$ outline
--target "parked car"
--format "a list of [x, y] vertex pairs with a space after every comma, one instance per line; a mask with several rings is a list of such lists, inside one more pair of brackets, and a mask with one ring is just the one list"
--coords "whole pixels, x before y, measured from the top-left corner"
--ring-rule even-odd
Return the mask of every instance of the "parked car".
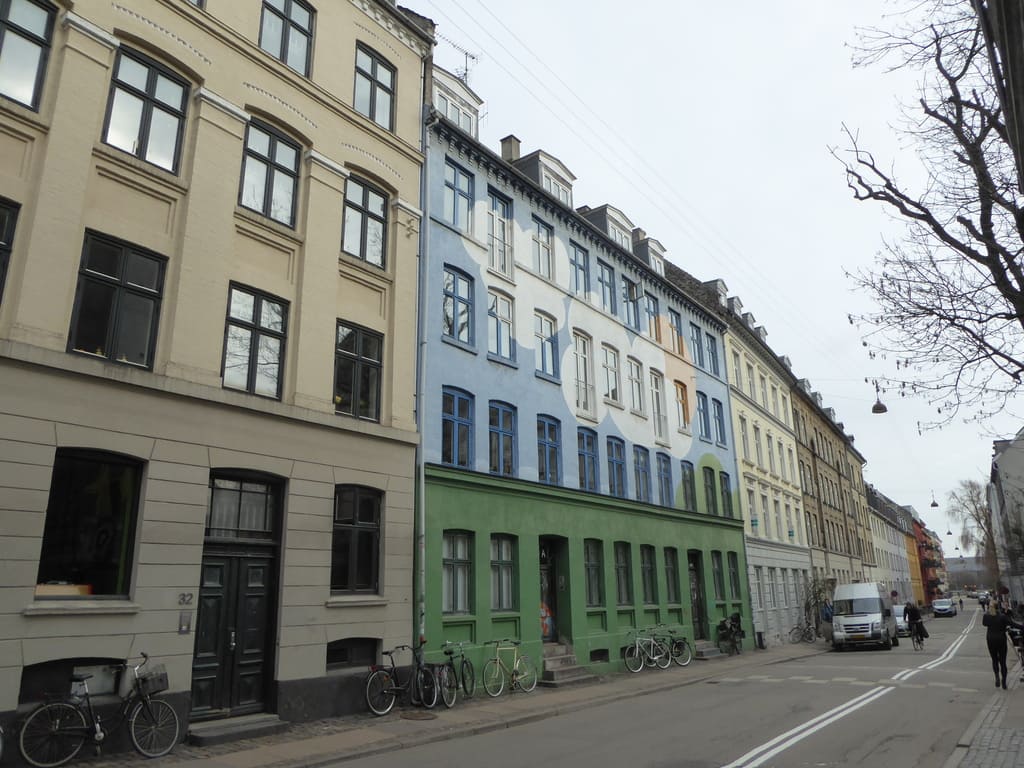
[[932, 612], [935, 617], [944, 616], [957, 616], [957, 611], [956, 605], [951, 599], [945, 598], [940, 598], [932, 601]]
[[893, 615], [896, 620], [896, 630], [897, 636], [904, 637], [910, 637], [910, 631], [905, 614], [905, 604], [893, 605]]

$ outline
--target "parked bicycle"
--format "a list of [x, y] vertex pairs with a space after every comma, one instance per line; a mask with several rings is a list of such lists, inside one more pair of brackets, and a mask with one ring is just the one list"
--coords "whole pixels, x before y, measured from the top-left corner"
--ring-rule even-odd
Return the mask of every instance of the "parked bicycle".
[[[497, 697], [503, 692], [507, 678], [510, 692], [518, 688], [528, 693], [536, 687], [538, 678], [536, 669], [529, 657], [520, 653], [521, 640], [505, 638], [501, 640], [493, 640], [486, 643], [495, 645], [494, 656], [485, 663], [482, 672], [482, 683], [485, 691], [492, 697]], [[503, 651], [512, 651], [512, 661], [508, 664], [500, 653]]]
[[633, 641], [624, 650], [624, 662], [627, 669], [631, 672], [637, 673], [646, 666], [656, 666], [662, 669], [666, 668], [672, 663], [671, 650], [668, 644], [658, 637], [650, 630], [631, 629], [628, 634], [633, 636]]
[[1024, 680], [1024, 632], [1011, 627], [1008, 631], [1010, 639], [1022, 665], [1021, 679]]
[[[443, 702], [449, 708], [454, 706], [457, 696], [457, 692], [460, 686], [467, 698], [473, 695], [476, 686], [475, 671], [471, 661], [464, 654], [465, 641], [445, 641], [442, 647], [447, 660], [438, 668], [438, 684]], [[455, 664], [457, 655], [459, 662]]]
[[677, 629], [664, 624], [658, 624], [656, 630], [658, 639], [669, 648], [670, 660], [680, 666], [687, 666], [691, 661], [693, 657], [692, 647], [686, 637], [681, 634]]
[[98, 749], [109, 736], [127, 722], [131, 741], [136, 751], [148, 758], [160, 757], [171, 751], [177, 742], [180, 728], [178, 715], [170, 704], [153, 696], [168, 689], [168, 678], [161, 664], [143, 675], [139, 672], [149, 661], [148, 655], [142, 652], [140, 664], [134, 665], [127, 662], [113, 668], [119, 671], [131, 670], [132, 683], [119, 708], [115, 725], [109, 729], [93, 707], [87, 682], [93, 675], [86, 673], [74, 673], [70, 679], [74, 686], [72, 697], [42, 704], [29, 714], [20, 729], [19, 748], [24, 760], [38, 768], [52, 768], [65, 764], [77, 755], [87, 740], [94, 742]]
[[817, 639], [817, 631], [812, 622], [802, 621], [792, 628], [789, 633], [789, 639], [791, 643], [797, 643], [801, 642], [814, 643]]
[[[383, 716], [390, 712], [399, 696], [407, 696], [411, 704], [420, 704], [429, 709], [436, 705], [438, 697], [438, 686], [436, 676], [432, 669], [423, 662], [422, 649], [426, 641], [422, 637], [416, 647], [404, 644], [396, 646], [390, 650], [382, 650], [382, 657], [386, 657], [386, 663], [371, 665], [365, 684], [365, 696], [369, 710], [376, 715]], [[407, 649], [412, 652], [413, 662], [408, 674], [403, 674], [395, 662], [394, 654]]]

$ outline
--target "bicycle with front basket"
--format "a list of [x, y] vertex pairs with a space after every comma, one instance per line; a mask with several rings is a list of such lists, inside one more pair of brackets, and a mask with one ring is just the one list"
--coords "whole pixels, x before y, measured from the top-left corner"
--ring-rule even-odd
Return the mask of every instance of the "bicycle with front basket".
[[38, 768], [53, 768], [65, 764], [77, 755], [88, 739], [99, 748], [108, 736], [127, 723], [132, 744], [139, 753], [148, 758], [160, 757], [171, 751], [177, 742], [180, 728], [178, 715], [170, 704], [152, 696], [168, 689], [167, 674], [160, 665], [143, 674], [139, 672], [149, 661], [148, 654], [141, 653], [141, 664], [124, 663], [113, 668], [120, 671], [132, 670], [132, 684], [127, 694], [122, 696], [115, 726], [108, 728], [93, 707], [87, 681], [93, 676], [87, 673], [73, 674], [70, 679], [75, 687], [70, 698], [42, 704], [29, 714], [20, 728], [19, 748], [24, 760]]
[[[507, 677], [510, 691], [518, 688], [526, 692], [533, 691], [537, 684], [537, 671], [529, 657], [520, 653], [519, 648], [522, 641], [508, 638], [493, 640], [486, 643], [495, 645], [495, 655], [486, 662], [482, 671], [482, 681], [484, 689], [491, 697], [498, 697], [504, 689]], [[500, 651], [513, 651], [512, 661], [507, 664]]]
[[672, 662], [670, 646], [663, 640], [659, 638], [650, 630], [631, 629], [628, 634], [633, 636], [633, 640], [624, 650], [624, 662], [627, 669], [631, 672], [637, 673], [646, 666], [656, 666], [661, 669], [667, 669]]
[[[409, 695], [410, 703], [420, 704], [429, 709], [436, 705], [438, 698], [438, 685], [436, 676], [433, 670], [422, 661], [422, 649], [426, 641], [422, 637], [416, 647], [404, 644], [396, 646], [390, 650], [382, 650], [382, 656], [388, 660], [384, 663], [371, 665], [365, 684], [365, 696], [368, 707], [374, 715], [383, 716], [390, 712], [399, 696]], [[403, 677], [394, 659], [394, 655], [401, 650], [411, 650], [413, 657], [413, 666], [407, 677]]]

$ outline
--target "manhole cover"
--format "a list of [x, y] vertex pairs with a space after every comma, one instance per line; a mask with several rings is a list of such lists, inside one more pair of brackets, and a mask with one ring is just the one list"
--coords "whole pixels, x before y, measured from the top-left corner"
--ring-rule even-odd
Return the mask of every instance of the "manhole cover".
[[430, 712], [419, 710], [410, 710], [406, 711], [402, 711], [400, 715], [400, 719], [417, 720], [429, 720], [436, 719], [437, 715]]

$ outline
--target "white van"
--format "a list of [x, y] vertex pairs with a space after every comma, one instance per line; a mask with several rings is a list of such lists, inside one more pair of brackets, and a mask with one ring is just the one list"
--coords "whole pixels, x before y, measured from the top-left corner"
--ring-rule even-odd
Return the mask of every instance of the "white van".
[[837, 650], [856, 645], [879, 645], [888, 650], [899, 643], [895, 619], [889, 594], [881, 584], [870, 582], [837, 585], [833, 597], [833, 648]]

